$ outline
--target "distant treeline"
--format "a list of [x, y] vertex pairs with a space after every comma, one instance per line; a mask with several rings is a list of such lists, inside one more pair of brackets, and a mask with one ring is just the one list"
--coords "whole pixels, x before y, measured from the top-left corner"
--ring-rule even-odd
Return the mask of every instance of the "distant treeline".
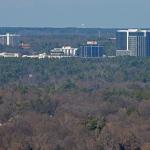
[[99, 32], [103, 35], [107, 33], [109, 36], [109, 34], [114, 35], [117, 29], [113, 28], [107, 28], [109, 29], [105, 28], [75, 28], [71, 27], [65, 28], [32, 28], [16, 27], [0, 27], [0, 34], [4, 34], [8, 32], [13, 33], [15, 33], [25, 35], [47, 35], [51, 34], [58, 35], [67, 35], [65, 34], [70, 35], [70, 34], [77, 35], [97, 35], [98, 37]]

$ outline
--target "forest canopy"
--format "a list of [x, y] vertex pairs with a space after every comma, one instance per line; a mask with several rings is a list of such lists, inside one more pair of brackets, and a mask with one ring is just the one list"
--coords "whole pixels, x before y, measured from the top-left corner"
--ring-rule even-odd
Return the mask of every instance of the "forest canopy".
[[118, 57], [115, 58], [83, 59], [78, 58], [48, 59], [4, 58], [0, 58], [0, 150], [86, 150], [150, 150], [150, 133], [149, 129], [150, 119], [150, 58]]

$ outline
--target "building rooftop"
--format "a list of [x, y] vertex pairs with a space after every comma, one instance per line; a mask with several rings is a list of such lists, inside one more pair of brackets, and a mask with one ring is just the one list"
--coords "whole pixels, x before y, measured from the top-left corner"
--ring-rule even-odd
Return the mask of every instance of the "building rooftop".
[[128, 29], [124, 30], [119, 30], [116, 32], [149, 32], [149, 30], [136, 29]]

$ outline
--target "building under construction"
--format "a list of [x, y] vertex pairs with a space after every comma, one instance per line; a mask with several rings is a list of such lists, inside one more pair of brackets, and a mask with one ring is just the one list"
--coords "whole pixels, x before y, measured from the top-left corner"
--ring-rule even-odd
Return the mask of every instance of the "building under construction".
[[7, 33], [3, 35], [0, 35], [0, 44], [4, 46], [15, 46], [17, 42], [16, 43], [16, 39], [15, 41], [16, 37], [20, 36], [19, 35]]

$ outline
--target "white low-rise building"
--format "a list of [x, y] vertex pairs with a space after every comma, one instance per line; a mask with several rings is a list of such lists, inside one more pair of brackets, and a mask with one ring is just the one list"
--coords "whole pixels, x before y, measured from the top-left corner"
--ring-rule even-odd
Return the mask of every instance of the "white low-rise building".
[[48, 57], [46, 53], [40, 53], [42, 54], [32, 55], [22, 55], [22, 58], [34, 58], [43, 59], [47, 57]]
[[43, 59], [47, 57], [47, 54], [45, 53], [41, 53], [43, 54], [39, 54], [38, 57], [39, 59]]
[[76, 56], [76, 50], [77, 52], [78, 48], [73, 48], [70, 46], [64, 46], [61, 48], [55, 48], [52, 50], [51, 51], [51, 55], [54, 56], [68, 56], [72, 57]]
[[0, 53], [0, 57], [5, 57], [3, 58], [10, 57], [17, 57], [18, 59], [19, 55], [18, 53], [12, 53], [2, 52], [4, 53]]
[[40, 56], [36, 55], [22, 55], [22, 58], [38, 58]]
[[64, 55], [69, 56], [75, 56], [76, 55], [76, 51], [79, 50], [77, 48], [73, 48], [69, 46], [65, 46], [63, 47], [62, 48], [63, 53], [64, 51]]

